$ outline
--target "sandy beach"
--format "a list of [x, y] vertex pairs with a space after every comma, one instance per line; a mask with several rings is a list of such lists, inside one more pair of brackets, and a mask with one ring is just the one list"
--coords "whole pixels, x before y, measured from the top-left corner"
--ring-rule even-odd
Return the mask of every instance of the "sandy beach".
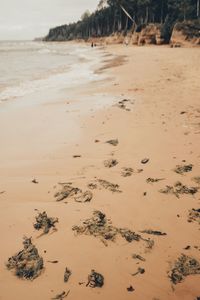
[[[183, 254], [193, 258], [200, 262], [199, 217], [188, 223], [190, 210], [200, 208], [200, 162], [200, 138], [200, 84], [200, 53], [199, 48], [171, 48], [167, 46], [128, 47], [121, 45], [110, 45], [94, 51], [100, 51], [103, 58], [101, 63], [93, 67], [95, 73], [99, 76], [99, 80], [71, 89], [62, 90], [59, 94], [52, 92], [47, 101], [41, 94], [31, 94], [29, 104], [23, 100], [1, 103], [0, 114], [1, 141], [0, 154], [0, 232], [1, 239], [0, 284], [0, 300], [38, 299], [45, 300], [54, 298], [58, 294], [70, 291], [66, 298], [76, 300], [114, 299], [119, 300], [133, 299], [148, 300], [196, 300], [200, 295], [200, 274], [188, 275], [179, 283], [173, 284], [169, 277], [176, 261]], [[7, 259], [22, 249], [23, 236], [32, 237], [32, 241], [44, 261], [44, 268], [39, 276], [33, 281], [17, 278], [12, 270], [7, 270], [6, 265]], [[139, 236], [138, 240], [128, 241], [118, 233], [114, 241], [96, 236], [76, 233], [72, 226], [81, 226], [85, 220], [92, 217], [94, 211], [101, 211], [114, 228], [130, 230]], [[91, 192], [93, 198], [86, 202], [77, 202], [73, 195], [57, 202], [55, 194], [61, 192], [64, 185], [70, 182], [72, 187]], [[48, 216], [58, 218], [55, 230], [51, 229], [47, 235], [33, 228], [37, 212], [47, 211]], [[92, 288], [87, 286], [88, 276], [93, 269], [104, 276], [104, 284], [102, 288]], [[66, 266], [72, 273], [67, 283], [63, 281], [63, 277]], [[188, 166], [192, 168], [186, 172], [175, 172], [176, 166]], [[116, 185], [113, 192], [102, 180]], [[147, 234], [147, 230], [158, 231], [166, 235]], [[182, 184], [183, 189], [177, 193], [177, 181]], [[117, 140], [116, 146], [106, 142], [111, 140]], [[132, 258], [137, 254], [144, 259]], [[136, 274], [139, 267], [143, 272]], [[149, 239], [153, 242], [150, 248]]]

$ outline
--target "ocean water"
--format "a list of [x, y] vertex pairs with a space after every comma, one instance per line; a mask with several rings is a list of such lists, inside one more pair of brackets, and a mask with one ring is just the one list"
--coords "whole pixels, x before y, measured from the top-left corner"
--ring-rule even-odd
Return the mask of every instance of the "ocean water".
[[87, 45], [78, 45], [67, 43], [54, 43], [32, 42], [0, 42], [0, 102], [5, 101], [32, 94], [32, 93], [59, 88], [72, 88], [78, 85], [97, 80], [99, 76], [93, 70], [95, 65], [100, 62], [101, 56], [100, 51], [92, 49]]

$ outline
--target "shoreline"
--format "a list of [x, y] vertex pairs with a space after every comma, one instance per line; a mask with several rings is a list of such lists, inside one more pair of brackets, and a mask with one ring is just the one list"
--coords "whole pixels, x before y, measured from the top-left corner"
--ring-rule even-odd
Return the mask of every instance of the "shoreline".
[[[193, 300], [200, 295], [199, 275], [189, 276], [173, 290], [167, 273], [173, 263], [181, 253], [199, 258], [199, 224], [187, 222], [188, 210], [199, 205], [199, 192], [193, 196], [189, 195], [181, 195], [179, 199], [172, 195], [159, 194], [160, 189], [173, 184], [178, 180], [190, 187], [195, 185], [190, 178], [200, 176], [199, 163], [199, 142], [197, 138], [200, 132], [199, 119], [200, 115], [198, 74], [200, 73], [198, 48], [171, 49], [167, 47], [122, 47], [117, 45], [106, 47], [106, 55], [126, 56], [126, 61], [119, 65], [112, 60], [102, 70], [109, 80], [90, 84], [67, 96], [63, 103], [43, 106], [44, 112], [49, 116], [55, 117], [54, 122], [48, 124], [51, 135], [60, 135], [62, 142], [70, 137], [69, 132], [63, 140], [62, 126], [53, 128], [57, 122], [64, 122], [65, 116], [71, 114], [78, 125], [78, 139], [61, 147], [50, 155], [50, 163], [44, 164], [37, 157], [32, 169], [16, 165], [16, 175], [11, 166], [6, 177], [4, 169], [1, 173], [4, 193], [0, 195], [1, 203], [1, 233], [4, 237], [1, 253], [0, 297], [4, 300], [17, 299], [51, 299], [57, 293], [70, 290], [69, 299], [130, 299], [148, 299], [173, 300], [178, 299]], [[128, 243], [119, 238], [114, 242], [109, 242], [107, 247], [97, 238], [81, 235], [76, 237], [70, 228], [91, 217], [93, 210], [102, 210], [115, 226], [129, 228], [137, 233], [145, 229], [159, 230], [168, 234], [163, 237], [151, 237], [155, 243], [153, 249], [147, 251], [141, 241]], [[33, 282], [18, 279], [4, 267], [4, 262], [22, 248], [22, 238], [24, 234], [32, 237], [45, 263], [45, 271]], [[60, 189], [58, 182], [69, 182], [83, 190], [97, 177], [119, 185], [123, 193], [115, 193], [102, 189], [93, 190], [93, 199], [88, 203], [78, 203], [71, 199], [61, 202], [56, 202], [53, 194]], [[60, 218], [56, 231], [40, 237], [40, 232], [34, 231], [33, 224], [36, 210], [46, 210], [49, 216]], [[104, 275], [106, 285], [101, 289], [91, 289], [77, 283], [86, 281], [92, 268]], [[88, 114], [80, 117], [76, 109], [64, 114], [69, 108], [66, 102], [78, 99], [78, 97], [88, 98]], [[193, 164], [193, 171], [181, 176], [172, 170], [179, 164]], [[100, 104], [101, 109], [89, 111], [91, 104], [99, 95], [99, 100], [106, 98], [105, 103], [113, 102], [111, 106]], [[63, 282], [64, 267], [69, 267], [73, 272], [68, 284]], [[119, 162], [115, 167], [105, 168], [104, 161], [108, 159], [115, 159]], [[135, 253], [145, 256], [146, 261], [138, 264], [131, 256]], [[129, 177], [120, 176], [124, 168], [133, 168], [133, 174]], [[132, 277], [138, 266], [145, 268], [145, 274]], [[147, 183], [146, 178], [165, 178], [159, 182]], [[118, 139], [119, 143], [116, 147], [105, 142], [111, 139]], [[125, 109], [119, 106], [119, 101], [128, 99]], [[53, 265], [46, 261], [58, 259], [59, 264]], [[150, 161], [145, 165], [141, 164], [141, 160], [147, 157]], [[131, 294], [126, 290], [131, 284], [135, 289]], [[34, 185], [31, 181], [34, 177], [40, 182]], [[32, 133], [33, 139], [38, 131], [34, 128]], [[188, 245], [192, 247], [188, 250], [183, 249]], [[82, 157], [73, 158], [74, 154]]]

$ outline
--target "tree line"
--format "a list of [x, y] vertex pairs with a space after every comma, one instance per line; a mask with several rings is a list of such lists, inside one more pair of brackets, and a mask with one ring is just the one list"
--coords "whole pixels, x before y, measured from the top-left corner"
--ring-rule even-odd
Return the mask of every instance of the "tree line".
[[114, 33], [119, 32], [126, 34], [127, 31], [131, 30], [140, 31], [145, 26], [150, 23], [157, 23], [161, 24], [161, 31], [164, 39], [167, 41], [169, 40], [174, 23], [178, 21], [182, 22], [189, 20], [199, 19], [200, 15], [200, 0], [100, 0], [97, 10], [91, 14], [87, 10], [83, 15], [81, 19], [77, 22], [50, 29], [48, 36], [45, 38], [48, 40], [62, 40], [83, 39], [87, 39], [91, 37], [101, 37], [110, 35]]

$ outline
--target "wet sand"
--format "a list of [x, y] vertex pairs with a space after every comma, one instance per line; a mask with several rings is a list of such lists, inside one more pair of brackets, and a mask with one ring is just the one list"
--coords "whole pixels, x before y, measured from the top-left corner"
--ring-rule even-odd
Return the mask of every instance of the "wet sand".
[[[179, 181], [190, 187], [199, 187], [191, 178], [200, 175], [199, 157], [200, 109], [199, 99], [200, 91], [199, 80], [200, 68], [199, 64], [200, 54], [199, 49], [156, 47], [125, 47], [117, 45], [105, 48], [105, 61], [95, 71], [105, 74], [106, 79], [57, 96], [52, 95], [50, 100], [25, 106], [23, 100], [16, 104], [5, 104], [0, 113], [1, 142], [0, 157], [0, 193], [0, 200], [1, 244], [0, 299], [4, 300], [17, 299], [50, 299], [63, 291], [70, 291], [67, 299], [145, 299], [164, 300], [173, 299], [195, 300], [200, 294], [199, 275], [192, 275], [185, 278], [183, 282], [173, 286], [169, 277], [169, 273], [176, 259], [183, 253], [200, 260], [199, 224], [196, 222], [188, 223], [188, 210], [200, 208], [200, 197], [199, 190], [195, 195], [183, 194], [178, 198], [172, 194], [163, 194], [158, 191]], [[83, 235], [75, 235], [72, 227], [91, 217], [94, 210], [101, 210], [111, 220], [113, 226], [130, 229], [146, 238], [152, 238], [155, 243], [152, 249], [148, 249], [143, 241], [134, 241], [130, 243], [118, 236], [115, 242], [107, 240], [107, 248], [98, 237]], [[44, 261], [44, 269], [41, 275], [33, 281], [22, 280], [15, 277], [12, 271], [6, 270], [5, 263], [10, 256], [22, 249], [22, 239], [24, 235], [31, 237]], [[86, 203], [77, 203], [71, 197], [57, 203], [54, 194], [61, 189], [59, 182], [72, 182], [72, 186], [88, 191], [87, 185], [99, 178], [119, 185], [120, 193], [113, 193], [106, 189], [92, 189], [93, 199]], [[41, 236], [41, 232], [34, 230], [33, 225], [37, 212], [45, 210], [50, 217], [58, 217], [57, 231]], [[104, 287], [92, 289], [86, 286], [88, 274], [94, 269], [102, 274], [105, 280]], [[174, 172], [175, 165], [188, 165], [193, 164], [192, 171], [181, 175]], [[140, 233], [146, 229], [157, 230], [168, 234], [164, 236], [157, 236]], [[66, 266], [73, 272], [67, 284], [62, 280]], [[103, 161], [115, 158], [119, 163], [111, 168], [106, 168]], [[121, 173], [124, 167], [134, 169], [132, 176], [123, 177]], [[112, 139], [118, 139], [119, 143], [116, 147], [105, 142]], [[132, 258], [132, 254], [138, 254], [145, 258], [144, 262]], [[132, 276], [139, 267], [144, 268], [146, 273]], [[154, 183], [146, 183], [147, 178], [163, 179]], [[113, 55], [120, 56], [121, 65], [117, 64]], [[140, 162], [145, 158], [150, 159], [145, 165]], [[130, 285], [134, 288], [133, 292], [126, 291]], [[48, 263], [49, 260], [58, 260], [57, 264]], [[31, 183], [35, 177], [39, 184]], [[190, 250], [183, 249], [189, 245]], [[74, 159], [74, 155], [81, 156]], [[130, 100], [119, 103], [125, 99]]]

